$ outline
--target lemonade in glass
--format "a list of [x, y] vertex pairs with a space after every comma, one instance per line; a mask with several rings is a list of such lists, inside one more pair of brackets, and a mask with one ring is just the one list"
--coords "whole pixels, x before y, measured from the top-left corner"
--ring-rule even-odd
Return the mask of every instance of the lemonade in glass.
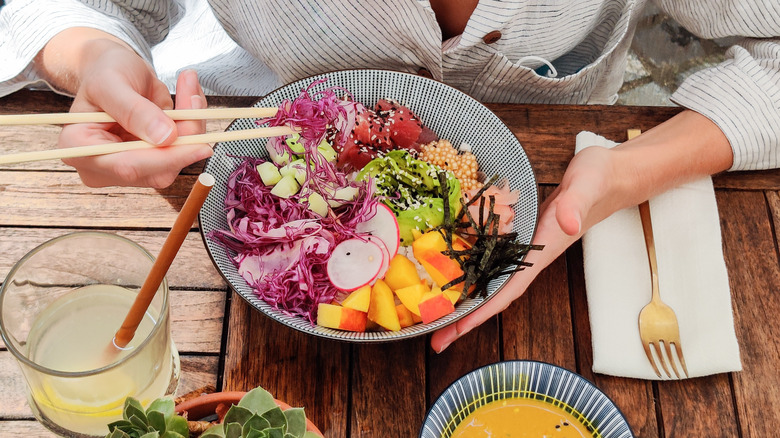
[[153, 263], [153, 257], [141, 247], [127, 239], [109, 233], [79, 232], [55, 238], [34, 249], [14, 266], [0, 289], [0, 330], [4, 341], [19, 363], [29, 389], [28, 400], [37, 419], [49, 429], [61, 435], [82, 437], [105, 436], [108, 424], [121, 418], [124, 399], [130, 395], [147, 405], [156, 398], [174, 394], [179, 376], [179, 358], [171, 339], [167, 282], [163, 281], [129, 344], [121, 350], [112, 344], [113, 337], [127, 314]]

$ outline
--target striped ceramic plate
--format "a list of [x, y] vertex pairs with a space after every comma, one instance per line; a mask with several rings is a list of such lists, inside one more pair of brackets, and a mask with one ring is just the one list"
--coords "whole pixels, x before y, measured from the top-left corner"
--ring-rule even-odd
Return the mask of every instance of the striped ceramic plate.
[[[446, 389], [433, 405], [429, 411], [419, 434], [420, 438], [449, 438], [460, 422], [478, 408], [488, 403], [509, 398], [532, 398], [547, 402], [564, 410], [581, 423], [593, 438], [630, 438], [634, 436], [622, 413], [608, 397], [589, 381], [581, 376], [558, 366], [536, 361], [517, 360], [500, 362], [485, 366], [467, 374], [456, 381]], [[518, 425], [518, 431], [523, 426]]]
[[[441, 82], [411, 74], [380, 70], [345, 70], [315, 76], [292, 83], [276, 90], [257, 102], [255, 106], [272, 107], [280, 105], [282, 101], [296, 98], [302, 89], [323, 78], [328, 79], [309, 90], [312, 95], [326, 87], [340, 86], [349, 91], [354, 99], [368, 106], [372, 106], [381, 98], [392, 98], [409, 107], [429, 127], [442, 138], [450, 140], [456, 147], [466, 143], [470, 145], [479, 162], [480, 169], [489, 175], [499, 175], [507, 178], [511, 189], [520, 191], [519, 201], [515, 206], [515, 216], [513, 227], [521, 243], [530, 243], [537, 224], [538, 206], [538, 190], [534, 174], [525, 152], [514, 134], [492, 111], [471, 97]], [[353, 342], [382, 342], [402, 339], [426, 334], [450, 324], [476, 309], [497, 292], [507, 279], [506, 275], [491, 282], [488, 288], [488, 298], [468, 299], [458, 305], [454, 312], [431, 323], [414, 325], [398, 331], [380, 331], [357, 333], [330, 329], [313, 325], [303, 318], [285, 314], [258, 298], [237, 271], [227, 250], [206, 235], [213, 230], [227, 229], [224, 205], [228, 178], [238, 164], [241, 156], [266, 157], [265, 139], [217, 143], [213, 156], [207, 162], [204, 170], [212, 174], [217, 180], [199, 215], [202, 235], [208, 252], [217, 268], [233, 289], [257, 309], [268, 316], [290, 327], [316, 336]], [[237, 119], [229, 126], [228, 130], [248, 129], [257, 127], [253, 119]]]

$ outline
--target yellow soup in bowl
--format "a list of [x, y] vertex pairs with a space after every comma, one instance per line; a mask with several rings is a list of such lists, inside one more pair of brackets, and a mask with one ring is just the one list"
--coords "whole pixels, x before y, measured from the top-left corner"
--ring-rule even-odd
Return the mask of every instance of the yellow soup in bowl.
[[460, 422], [450, 437], [455, 438], [490, 437], [499, 438], [535, 438], [549, 436], [560, 438], [569, 438], [592, 437], [594, 433], [589, 430], [572, 415], [559, 407], [542, 400], [515, 397], [491, 402], [479, 407]]

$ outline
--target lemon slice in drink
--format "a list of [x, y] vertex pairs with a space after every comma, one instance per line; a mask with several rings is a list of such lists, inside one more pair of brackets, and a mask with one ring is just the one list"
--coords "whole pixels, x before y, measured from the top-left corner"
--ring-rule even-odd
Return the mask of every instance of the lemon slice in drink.
[[136, 385], [130, 377], [123, 373], [114, 372], [103, 376], [92, 376], [87, 379], [71, 378], [50, 378], [43, 382], [42, 389], [39, 394], [33, 394], [37, 403], [53, 410], [65, 413], [105, 417], [121, 415], [125, 399], [136, 392]]

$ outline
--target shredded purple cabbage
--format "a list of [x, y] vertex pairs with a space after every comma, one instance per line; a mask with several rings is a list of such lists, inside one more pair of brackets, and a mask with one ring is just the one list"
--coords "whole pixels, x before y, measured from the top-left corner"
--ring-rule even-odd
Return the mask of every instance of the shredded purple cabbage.
[[[294, 101], [283, 101], [276, 117], [267, 122], [272, 126], [286, 125], [300, 130], [306, 162], [314, 162], [313, 168], [307, 170], [307, 177], [298, 194], [286, 199], [270, 194], [272, 187], [264, 185], [255, 167], [266, 159], [243, 157], [242, 162], [229, 177], [225, 207], [229, 230], [214, 230], [208, 235], [235, 255], [232, 261], [257, 296], [286, 314], [302, 316], [315, 324], [318, 303], [329, 303], [341, 292], [330, 283], [326, 273], [326, 265], [334, 247], [342, 241], [356, 236], [355, 226], [373, 215], [379, 201], [374, 197], [372, 183], [349, 181], [346, 175], [317, 153], [317, 147], [326, 135], [331, 135], [335, 142], [344, 142], [354, 126], [356, 109], [360, 104], [336, 96], [336, 91], [348, 92], [340, 88], [330, 88], [314, 94], [315, 101], [308, 90], [319, 81], [304, 89]], [[321, 194], [326, 201], [335, 199], [332, 188], [353, 186], [359, 190], [355, 198], [330, 211], [328, 216], [322, 217], [308, 209], [307, 197], [313, 190]], [[268, 146], [292, 153], [282, 137], [270, 139]]]

